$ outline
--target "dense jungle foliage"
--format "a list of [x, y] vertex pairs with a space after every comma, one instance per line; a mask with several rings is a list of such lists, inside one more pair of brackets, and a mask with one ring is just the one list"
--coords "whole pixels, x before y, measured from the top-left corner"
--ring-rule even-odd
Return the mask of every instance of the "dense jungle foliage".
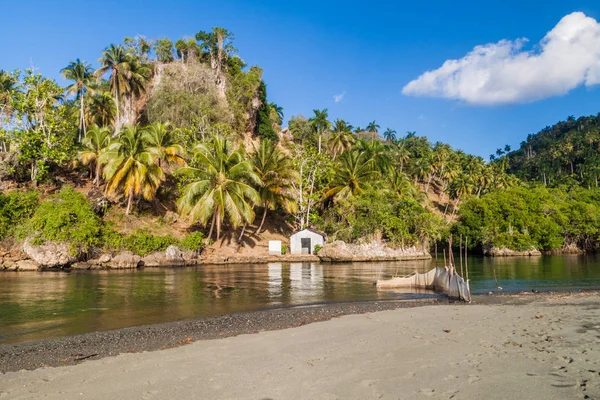
[[[383, 129], [373, 120], [363, 129], [343, 119], [330, 120], [327, 109], [315, 110], [311, 116], [291, 116], [285, 129], [283, 108], [269, 101], [259, 66], [247, 67], [233, 45], [234, 34], [222, 28], [199, 32], [192, 38], [151, 40], [141, 36], [125, 38], [123, 44], [111, 44], [101, 53], [97, 69], [78, 59], [67, 64], [61, 73], [70, 83], [66, 88], [33, 70], [0, 72], [0, 180], [13, 189], [0, 195], [0, 238], [66, 241], [83, 250], [101, 247], [126, 249], [143, 254], [175, 244], [192, 249], [200, 248], [204, 239], [219, 241], [225, 231], [239, 238], [260, 233], [267, 219], [277, 216], [294, 228], [311, 226], [326, 232], [330, 240], [359, 241], [383, 240], [394, 246], [427, 246], [453, 233], [469, 236], [473, 247], [556, 250], [573, 246], [587, 250], [599, 250], [600, 198], [597, 190], [599, 169], [599, 117], [571, 118], [528, 138], [518, 151], [500, 150], [488, 161], [410, 132], [400, 136], [391, 128]], [[125, 214], [175, 211], [187, 221], [188, 234], [184, 239], [138, 231], [126, 234], [115, 231], [102, 215], [110, 208], [123, 209]], [[104, 208], [93, 207], [83, 194], [96, 190], [106, 195]], [[50, 197], [42, 193], [61, 186], [62, 190]]]

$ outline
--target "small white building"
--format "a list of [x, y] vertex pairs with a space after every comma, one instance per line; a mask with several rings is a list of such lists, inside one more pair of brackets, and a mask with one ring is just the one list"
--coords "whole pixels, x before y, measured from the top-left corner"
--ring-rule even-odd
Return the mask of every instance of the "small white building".
[[298, 231], [291, 235], [290, 240], [290, 253], [298, 255], [301, 254], [314, 254], [314, 248], [318, 245], [322, 247], [325, 243], [325, 235], [321, 233], [308, 228]]

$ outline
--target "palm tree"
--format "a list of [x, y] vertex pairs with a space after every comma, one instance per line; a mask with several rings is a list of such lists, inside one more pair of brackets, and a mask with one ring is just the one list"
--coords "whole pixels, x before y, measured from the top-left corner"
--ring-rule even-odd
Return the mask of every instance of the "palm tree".
[[85, 113], [84, 109], [85, 101], [85, 94], [93, 83], [94, 79], [93, 74], [93, 70], [90, 64], [77, 58], [76, 61], [71, 62], [64, 68], [60, 72], [66, 79], [74, 81], [74, 83], [66, 87], [67, 94], [75, 94], [75, 99], [80, 101], [79, 134], [79, 141], [81, 141], [83, 136], [86, 134]]
[[147, 200], [152, 200], [165, 176], [164, 172], [157, 162], [156, 153], [152, 151], [144, 139], [143, 130], [136, 126], [129, 126], [124, 128], [117, 138], [100, 157], [100, 161], [105, 164], [104, 175], [107, 182], [106, 190], [110, 195], [121, 191], [128, 199], [126, 215], [130, 213], [134, 197], [141, 195]]
[[350, 149], [354, 143], [355, 139], [351, 132], [352, 128], [347, 122], [341, 119], [337, 119], [335, 122], [328, 140], [328, 145], [329, 149], [333, 156], [334, 161], [338, 155]]
[[128, 89], [125, 93], [129, 101], [129, 123], [132, 124], [136, 123], [136, 111], [134, 108], [134, 99], [140, 97], [140, 95], [146, 91], [146, 85], [149, 80], [151, 74], [151, 70], [149, 65], [140, 61], [140, 60], [132, 56], [129, 65], [129, 70], [127, 75], [128, 85]]
[[276, 103], [272, 102], [269, 105], [271, 110], [276, 114], [279, 120], [277, 125], [281, 125], [283, 122], [284, 118], [283, 107], [277, 105]]
[[389, 143], [393, 142], [395, 140], [396, 136], [396, 131], [390, 128], [387, 128], [383, 135], [385, 140]]
[[318, 153], [321, 154], [322, 142], [322, 135], [331, 127], [331, 123], [328, 120], [328, 109], [318, 110], [315, 109], [313, 117], [309, 119], [312, 128], [318, 135]]
[[379, 176], [379, 172], [376, 167], [374, 161], [365, 151], [354, 150], [343, 153], [337, 164], [335, 174], [330, 183], [329, 188], [323, 197], [326, 199], [333, 198], [334, 202], [356, 196], [365, 192], [365, 190], [371, 187], [371, 182]]
[[373, 121], [369, 123], [366, 128], [367, 131], [372, 134], [372, 138], [370, 139], [374, 140], [375, 136], [378, 136], [378, 129], [381, 127], [375, 123], [377, 122], [375, 121]]
[[99, 186], [101, 174], [101, 165], [100, 158], [109, 145], [110, 143], [111, 137], [109, 129], [105, 127], [100, 127], [93, 125], [88, 131], [82, 143], [83, 143], [84, 149], [79, 152], [79, 157], [84, 166], [94, 164], [95, 168], [94, 180], [93, 183]]
[[389, 168], [391, 162], [390, 157], [389, 147], [380, 141], [368, 141], [361, 139], [357, 141], [355, 148], [358, 150], [365, 153], [369, 159], [373, 160], [374, 167], [378, 169], [380, 173], [385, 174]]
[[190, 217], [192, 221], [206, 225], [211, 219], [211, 225], [208, 237], [210, 238], [216, 224], [216, 241], [220, 238], [221, 226], [226, 216], [234, 229], [243, 224], [249, 224], [256, 218], [252, 207], [260, 201], [260, 195], [251, 185], [260, 183], [260, 179], [253, 170], [251, 163], [245, 159], [241, 150], [234, 150], [227, 139], [215, 135], [209, 143], [199, 143], [194, 150], [194, 159], [200, 168], [186, 167], [181, 168], [179, 172], [192, 175], [194, 180], [185, 186], [181, 197], [177, 203], [181, 213]]
[[148, 145], [156, 151], [158, 156], [158, 165], [161, 166], [162, 161], [169, 163], [184, 165], [185, 161], [183, 157], [185, 153], [185, 149], [176, 140], [174, 131], [171, 125], [168, 123], [155, 122], [144, 129], [144, 139]]
[[258, 145], [254, 144], [253, 169], [260, 181], [258, 188], [261, 204], [264, 210], [261, 222], [256, 232], [258, 234], [261, 232], [268, 210], [274, 210], [278, 205], [288, 212], [295, 212], [297, 208], [297, 204], [292, 190], [294, 182], [297, 182], [300, 178], [298, 173], [293, 167], [291, 158], [278, 149], [274, 142], [263, 138]]
[[120, 111], [119, 96], [129, 92], [130, 88], [129, 79], [131, 56], [122, 45], [116, 45], [112, 44], [105, 49], [100, 59], [101, 67], [96, 71], [97, 77], [109, 74], [109, 82], [112, 93], [115, 99], [116, 108], [115, 131], [115, 136], [118, 131], [120, 123]]
[[96, 125], [104, 127], [109, 127], [115, 124], [115, 120], [116, 110], [115, 101], [111, 94], [107, 92], [102, 92], [88, 98], [88, 104], [86, 112], [86, 122], [91, 125]]

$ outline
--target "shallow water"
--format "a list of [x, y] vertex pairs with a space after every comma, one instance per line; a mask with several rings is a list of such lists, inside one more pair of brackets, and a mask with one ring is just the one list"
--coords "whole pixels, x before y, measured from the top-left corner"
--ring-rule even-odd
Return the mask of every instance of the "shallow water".
[[[218, 315], [272, 307], [346, 301], [403, 299], [437, 295], [431, 292], [409, 293], [398, 291], [378, 291], [374, 285], [375, 280], [417, 271], [424, 272], [436, 265], [431, 261], [337, 264], [296, 263], [249, 265], [202, 266], [187, 268], [161, 269], [148, 269], [129, 271], [97, 271], [0, 273], [0, 343], [8, 343], [191, 318]], [[486, 293], [491, 290], [497, 290], [493, 270], [504, 292], [526, 290], [566, 290], [600, 288], [600, 256], [544, 256], [527, 258], [493, 258], [469, 257], [469, 276], [473, 293]]]

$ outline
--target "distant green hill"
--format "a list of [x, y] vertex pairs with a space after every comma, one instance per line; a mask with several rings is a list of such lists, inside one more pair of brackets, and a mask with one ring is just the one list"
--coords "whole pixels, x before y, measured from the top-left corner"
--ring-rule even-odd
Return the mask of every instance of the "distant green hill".
[[501, 149], [497, 153], [500, 157], [493, 162], [504, 164], [507, 172], [511, 173], [524, 180], [538, 182], [551, 187], [562, 185], [579, 185], [587, 187], [598, 187], [600, 178], [600, 112], [597, 116], [581, 117], [577, 119], [571, 116], [566, 120], [545, 128], [539, 132], [528, 136], [526, 141], [521, 143], [520, 149], [505, 154]]

